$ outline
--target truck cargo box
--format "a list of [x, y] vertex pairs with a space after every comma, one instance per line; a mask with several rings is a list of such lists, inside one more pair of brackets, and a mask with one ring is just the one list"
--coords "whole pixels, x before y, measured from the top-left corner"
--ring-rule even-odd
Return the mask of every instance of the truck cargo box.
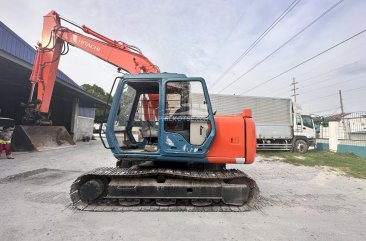
[[[288, 98], [276, 98], [266, 97], [244, 96], [212, 94], [211, 94], [210, 97], [213, 111], [217, 111], [217, 115], [237, 114], [242, 112], [244, 108], [253, 110], [252, 111], [253, 118], [256, 124], [257, 139], [290, 139], [293, 137], [292, 124], [292, 101]], [[198, 98], [203, 101], [203, 97], [197, 94], [191, 98]]]

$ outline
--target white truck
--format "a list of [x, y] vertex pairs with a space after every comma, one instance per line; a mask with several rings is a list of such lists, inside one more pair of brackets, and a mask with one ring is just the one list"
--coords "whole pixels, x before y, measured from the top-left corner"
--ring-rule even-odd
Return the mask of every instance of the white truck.
[[252, 109], [252, 114], [256, 124], [257, 145], [257, 149], [262, 150], [292, 150], [300, 153], [304, 153], [308, 151], [309, 146], [315, 146], [315, 142], [316, 138], [315, 133], [315, 127], [312, 119], [310, 115], [302, 114], [299, 106], [295, 106], [290, 98], [257, 97], [253, 96], [243, 96], [229, 95], [211, 94], [210, 97], [213, 111], [217, 111], [217, 114], [226, 114], [241, 113], [244, 108]]

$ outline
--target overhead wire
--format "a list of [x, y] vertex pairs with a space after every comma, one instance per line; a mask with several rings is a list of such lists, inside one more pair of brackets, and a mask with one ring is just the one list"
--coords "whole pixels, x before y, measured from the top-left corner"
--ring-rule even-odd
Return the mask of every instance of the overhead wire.
[[236, 65], [249, 54], [252, 49], [281, 21], [297, 4], [302, 0], [294, 0], [281, 14], [256, 40], [233, 62], [220, 76], [216, 79], [210, 87], [213, 88], [228, 72], [232, 70], [232, 68]]
[[[302, 90], [304, 87], [313, 86], [313, 82], [319, 82], [318, 78], [325, 75], [331, 76], [331, 75], [343, 70], [348, 70], [348, 68], [352, 68], [352, 66], [363, 63], [362, 64], [362, 66], [364, 66], [363, 61], [366, 60], [366, 57], [365, 57], [355, 60], [357, 61], [349, 62], [346, 64], [335, 66], [335, 67], [324, 72], [318, 73], [314, 75], [310, 76], [306, 74], [299, 79], [298, 77], [297, 80], [299, 82], [299, 86]], [[284, 86], [279, 86], [276, 88], [271, 88], [268, 93], [262, 95], [269, 96], [276, 96], [280, 94], [281, 93], [285, 93], [284, 88]], [[364, 47], [364, 43], [362, 42], [361, 44], [355, 45], [348, 50], [347, 49], [347, 54], [349, 54], [355, 52], [359, 53], [360, 49]], [[320, 65], [316, 65], [320, 68], [324, 68], [325, 70], [329, 66], [329, 62], [327, 62]], [[282, 83], [287, 81], [283, 80]], [[305, 85], [302, 84], [305, 82]], [[329, 79], [330, 77], [326, 78]]]
[[[356, 99], [359, 100], [363, 98], [366, 100], [366, 95], [365, 97], [364, 93], [357, 94], [353, 93], [348, 93], [346, 92], [343, 96], [344, 102], [349, 102], [347, 101]], [[350, 95], [351, 94], [353, 95]]]
[[[349, 82], [360, 79], [360, 78], [364, 78], [366, 76], [364, 75], [360, 75], [362, 76], [357, 76], [357, 77], [345, 80], [335, 82], [329, 85], [321, 86], [317, 86], [315, 90], [314, 89], [308, 90], [304, 92], [300, 92], [299, 94], [304, 94], [312, 92], [326, 88], [333, 86], [336, 84], [339, 84]], [[329, 79], [332, 80], [332, 78]]]
[[[331, 74], [332, 73], [336, 72], [345, 68], [353, 65], [359, 63], [363, 62], [366, 58], [366, 57], [363, 58], [359, 59], [356, 61], [349, 63], [346, 64], [332, 69], [328, 71], [315, 75], [301, 80], [303, 82], [307, 81], [306, 82], [308, 83], [311, 82], [307, 80], [317, 79], [317, 78], [322, 76]], [[358, 50], [359, 52], [359, 47]]]
[[332, 111], [337, 110], [341, 107], [335, 107], [337, 108], [333, 108], [325, 109], [316, 111], [312, 111], [310, 112], [316, 113], [320, 113]]
[[[336, 94], [331, 94], [323, 96], [317, 98], [313, 98], [310, 100], [305, 102], [305, 104], [315, 101], [318, 101], [320, 99], [327, 98], [329, 97], [338, 95], [338, 93], [334, 93]], [[342, 94], [345, 93], [356, 91], [360, 90], [361, 89], [366, 88], [366, 85], [362, 86], [354, 88], [343, 90], [342, 89]]]
[[[254, 65], [248, 70], [242, 74], [234, 80], [228, 84], [222, 89], [217, 93], [220, 93], [228, 88], [245, 76], [276, 53], [281, 49], [284, 47], [294, 39], [301, 34], [310, 27], [335, 8], [336, 7], [342, 2], [345, 0], [340, 0], [325, 11], [319, 16], [303, 28], [289, 39], [275, 50], [268, 55], [260, 61]], [[252, 89], [249, 90], [243, 93], [249, 92]]]
[[[364, 58], [358, 59], [358, 60], [332, 69], [332, 70], [321, 73], [304, 79], [301, 79], [301, 81], [299, 81], [299, 86], [301, 89], [306, 88], [310, 86], [314, 86], [314, 82], [320, 82], [318, 81], [326, 82], [332, 79], [334, 79], [330, 76], [323, 80], [318, 80], [318, 78], [325, 75], [329, 75], [345, 68], [351, 66], [355, 64], [360, 63], [366, 59], [366, 57]], [[284, 87], [282, 86], [273, 90], [273, 89], [267, 94], [265, 95], [276, 96], [277, 96], [285, 93], [291, 91], [289, 90], [284, 90]], [[305, 82], [305, 85], [302, 84]]]
[[[222, 43], [226, 43], [230, 38], [232, 34], [237, 27], [244, 15], [243, 13], [239, 18], [234, 25], [234, 26], [226, 36], [222, 42]], [[217, 48], [217, 49], [213, 55], [213, 57], [209, 60], [207, 66], [206, 64], [206, 68], [202, 71], [205, 72], [206, 72], [209, 67], [210, 66], [212, 61], [213, 61], [220, 51], [221, 51], [222, 47], [221, 48]]]
[[332, 114], [331, 114], [327, 116], [332, 116], [336, 114], [340, 108], [340, 107], [336, 109]]
[[[299, 85], [300, 88], [303, 89], [305, 88], [306, 89], [310, 87], [314, 87], [315, 84], [321, 82], [322, 84], [326, 82], [328, 82], [335, 79], [334, 75], [332, 75], [324, 79], [314, 79], [317, 81], [310, 81], [308, 84], [307, 81], [305, 85]], [[350, 80], [354, 80], [352, 79], [354, 78], [350, 79]], [[336, 82], [334, 83], [338, 83], [340, 82]]]
[[366, 32], [366, 29], [363, 30], [342, 41], [319, 53], [309, 58], [290, 68], [271, 78], [258, 84], [255, 86], [241, 93], [242, 94], [249, 92], [271, 81], [277, 78], [306, 63], [318, 57], [331, 50], [360, 35]]

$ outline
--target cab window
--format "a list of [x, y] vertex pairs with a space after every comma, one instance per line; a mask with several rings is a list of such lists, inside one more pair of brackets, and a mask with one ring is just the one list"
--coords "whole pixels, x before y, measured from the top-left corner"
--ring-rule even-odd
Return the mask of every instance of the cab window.
[[165, 124], [164, 129], [168, 132], [172, 132], [180, 134], [189, 143], [195, 145], [201, 145], [204, 141], [209, 131], [208, 116], [209, 114], [206, 100], [204, 94], [202, 83], [198, 81], [170, 81], [166, 83], [165, 104]]
[[314, 128], [312, 118], [310, 116], [302, 115], [303, 125], [306, 127], [314, 129], [312, 128]]

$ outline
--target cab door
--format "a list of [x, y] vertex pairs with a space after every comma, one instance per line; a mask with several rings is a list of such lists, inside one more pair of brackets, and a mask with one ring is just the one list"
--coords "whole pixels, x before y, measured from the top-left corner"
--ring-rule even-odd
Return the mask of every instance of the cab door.
[[303, 135], [307, 137], [309, 139], [314, 139], [315, 137], [315, 128], [312, 117], [308, 115], [301, 115], [302, 123], [303, 128], [302, 129]]
[[204, 80], [200, 78], [190, 79], [192, 78], [186, 78], [182, 79], [164, 80], [163, 85], [164, 90], [163, 92], [160, 111], [162, 116], [161, 135], [159, 142], [161, 149], [161, 153], [168, 155], [204, 157], [208, 150], [212, 142], [215, 135], [215, 125], [210, 101]]

